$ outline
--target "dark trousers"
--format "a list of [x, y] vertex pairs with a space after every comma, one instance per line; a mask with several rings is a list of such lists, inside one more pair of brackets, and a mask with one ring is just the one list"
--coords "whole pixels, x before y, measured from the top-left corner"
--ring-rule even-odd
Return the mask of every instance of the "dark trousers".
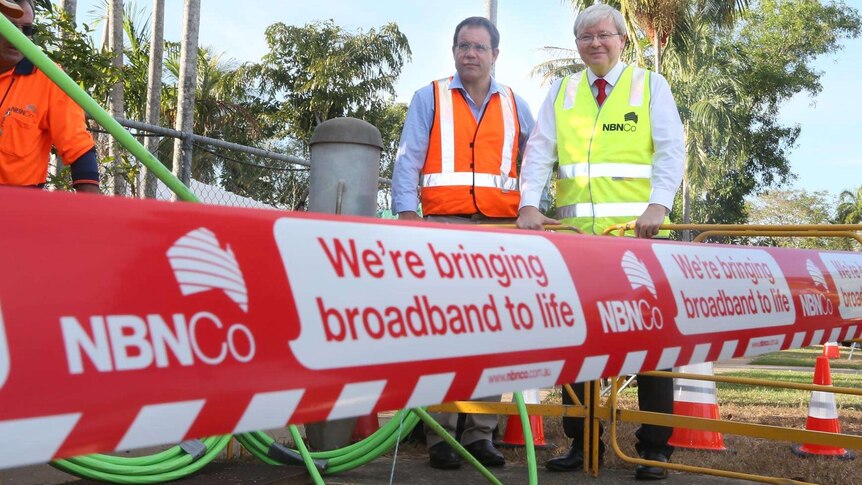
[[[639, 409], [643, 411], [659, 412], [673, 414], [673, 379], [669, 378], [640, 375], [637, 376]], [[648, 450], [661, 453], [669, 458], [673, 451], [673, 446], [667, 445], [674, 428], [654, 425], [644, 424], [636, 431], [636, 448], [639, 453]], [[584, 418], [564, 417], [563, 422], [564, 431], [567, 437], [572, 438], [572, 448], [583, 450], [584, 430]], [[578, 399], [583, 403], [585, 392], [585, 383], [577, 383], [571, 385]], [[564, 389], [562, 393], [563, 404], [573, 404], [572, 400]], [[599, 455], [603, 454], [605, 446], [600, 439], [599, 448]], [[603, 426], [599, 423], [599, 436], [603, 435]]]

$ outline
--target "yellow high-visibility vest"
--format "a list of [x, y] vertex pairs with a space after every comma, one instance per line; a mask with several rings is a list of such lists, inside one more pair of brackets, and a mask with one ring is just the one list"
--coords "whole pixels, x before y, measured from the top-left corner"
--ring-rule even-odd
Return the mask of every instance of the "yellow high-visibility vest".
[[[559, 166], [557, 189], [557, 217], [565, 224], [577, 227], [588, 233], [600, 234], [609, 226], [635, 221], [648, 207], [651, 189], [652, 161], [654, 150], [651, 133], [649, 71], [628, 65], [601, 107], [597, 104], [584, 71], [566, 77], [562, 82], [555, 104], [555, 109]], [[661, 231], [658, 236], [666, 236], [668, 231]]]

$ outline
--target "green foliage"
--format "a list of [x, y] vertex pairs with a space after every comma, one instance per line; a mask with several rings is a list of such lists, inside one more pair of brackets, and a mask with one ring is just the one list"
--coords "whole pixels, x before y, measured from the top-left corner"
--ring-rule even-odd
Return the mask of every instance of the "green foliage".
[[252, 68], [259, 80], [262, 93], [281, 102], [276, 117], [285, 126], [283, 135], [305, 141], [309, 140], [315, 127], [327, 119], [349, 116], [365, 119], [386, 107], [387, 97], [394, 94], [394, 85], [406, 60], [410, 59], [411, 53], [407, 39], [394, 22], [365, 32], [350, 33], [330, 21], [316, 22], [300, 27], [276, 23], [266, 29], [265, 34], [270, 51], [265, 55], [260, 63]]
[[[282, 146], [290, 146], [307, 157], [307, 144], [318, 124], [329, 119], [348, 116], [362, 119], [376, 126], [381, 132], [384, 147], [381, 159], [381, 176], [390, 177], [407, 108], [405, 104], [392, 102], [395, 83], [411, 53], [407, 39], [394, 22], [366, 32], [349, 32], [336, 25], [331, 20], [298, 27], [277, 23], [268, 27], [265, 32], [270, 51], [258, 63], [242, 66], [235, 78], [261, 110], [266, 124]], [[281, 206], [303, 210], [308, 199], [307, 171], [298, 167], [281, 166], [267, 179], [256, 178], [255, 185], [269, 185], [275, 197], [252, 196], [261, 200], [272, 200]], [[231, 184], [242, 194], [252, 185], [241, 182], [248, 178], [244, 172], [255, 173], [255, 169], [235, 167], [231, 169]]]
[[838, 198], [838, 204], [836, 208], [836, 212], [834, 222], [840, 224], [862, 224], [862, 186], [856, 189], [855, 193], [849, 190], [842, 191]]
[[[822, 3], [816, 0], [763, 0], [754, 4], [733, 30], [710, 26], [708, 35], [715, 47], [702, 61], [712, 66], [704, 72], [697, 63], [679, 62], [686, 54], [685, 30], [672, 39], [668, 52], [667, 74], [677, 98], [684, 121], [696, 120], [697, 103], [714, 103], [722, 99], [724, 115], [715, 119], [687, 125], [689, 147], [688, 162], [698, 167], [697, 173], [692, 175], [692, 222], [745, 222], [744, 199], [751, 195], [786, 183], [793, 179], [788, 158], [799, 134], [799, 127], [782, 125], [775, 116], [782, 104], [798, 93], [806, 92], [815, 96], [820, 90], [820, 73], [810, 65], [819, 57], [839, 51], [843, 39], [857, 37], [860, 31], [859, 13], [841, 3]], [[732, 89], [716, 89], [720, 83], [729, 84], [730, 79], [737, 85]], [[678, 62], [670, 62], [675, 55]]]
[[94, 30], [85, 24], [79, 31], [64, 10], [52, 8], [49, 2], [37, 2], [35, 16], [37, 31], [33, 39], [35, 44], [42, 48], [53, 61], [63, 67], [64, 71], [95, 99], [106, 99], [107, 93], [111, 85], [121, 78], [121, 73], [113, 67], [110, 53], [102, 52], [93, 45], [91, 35]]
[[[745, 205], [749, 216], [749, 224], [780, 225], [830, 224], [832, 217], [833, 199], [827, 191], [809, 192], [803, 189], [797, 190], [777, 190], [760, 194]], [[831, 249], [848, 250], [859, 247], [859, 243], [847, 238], [787, 238], [763, 237], [756, 238], [755, 242], [761, 245], [796, 248], [819, 249]]]

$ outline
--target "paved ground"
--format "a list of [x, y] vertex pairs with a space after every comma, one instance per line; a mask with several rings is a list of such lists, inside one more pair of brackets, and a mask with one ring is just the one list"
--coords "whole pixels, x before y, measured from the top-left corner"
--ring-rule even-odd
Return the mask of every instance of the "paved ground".
[[[269, 466], [257, 461], [215, 461], [193, 476], [174, 482], [178, 485], [247, 484], [284, 485], [303, 485], [312, 483], [302, 468]], [[462, 485], [487, 483], [477, 471], [467, 467], [453, 471], [441, 471], [427, 467], [427, 460], [412, 457], [397, 460], [392, 483], [424, 485]], [[75, 478], [44, 465], [35, 467], [29, 467], [0, 471], [0, 485], [86, 485], [102, 483]], [[575, 485], [586, 484], [597, 485], [637, 483], [631, 470], [611, 469], [603, 470], [597, 478], [580, 473], [550, 473], [540, 467], [538, 474], [538, 483], [544, 485]], [[389, 483], [392, 472], [392, 458], [381, 458], [358, 469], [331, 477], [323, 477], [327, 485], [376, 485]], [[669, 485], [736, 485], [751, 482], [672, 472], [667, 480], [658, 483]], [[492, 471], [503, 484], [528, 484], [528, 474], [526, 465], [508, 465]]]

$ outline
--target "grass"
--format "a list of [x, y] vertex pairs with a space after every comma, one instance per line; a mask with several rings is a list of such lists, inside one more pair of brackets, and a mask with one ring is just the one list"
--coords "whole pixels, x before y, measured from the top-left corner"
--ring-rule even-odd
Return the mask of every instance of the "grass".
[[[767, 387], [755, 387], [738, 384], [717, 383], [717, 392], [721, 399], [722, 404], [726, 403], [741, 406], [758, 405], [780, 407], [794, 407], [807, 406], [810, 396], [810, 392], [790, 389]], [[802, 384], [812, 384], [812, 372], [805, 372], [751, 369], [747, 370], [722, 373], [722, 376], [788, 382]], [[862, 388], [862, 374], [846, 374], [832, 373], [832, 385], [837, 387]], [[839, 409], [853, 409], [862, 411], [862, 396], [855, 396], [844, 394], [836, 394], [835, 399]]]
[[[799, 349], [788, 350], [760, 355], [752, 359], [749, 363], [751, 365], [767, 365], [791, 367], [814, 367], [817, 357], [822, 355], [823, 346], [813, 346]], [[839, 346], [840, 352], [840, 358], [836, 359], [830, 359], [830, 365], [832, 369], [849, 369], [862, 370], [862, 349], [857, 348], [853, 354], [853, 359], [847, 360], [851, 350], [847, 347]]]

